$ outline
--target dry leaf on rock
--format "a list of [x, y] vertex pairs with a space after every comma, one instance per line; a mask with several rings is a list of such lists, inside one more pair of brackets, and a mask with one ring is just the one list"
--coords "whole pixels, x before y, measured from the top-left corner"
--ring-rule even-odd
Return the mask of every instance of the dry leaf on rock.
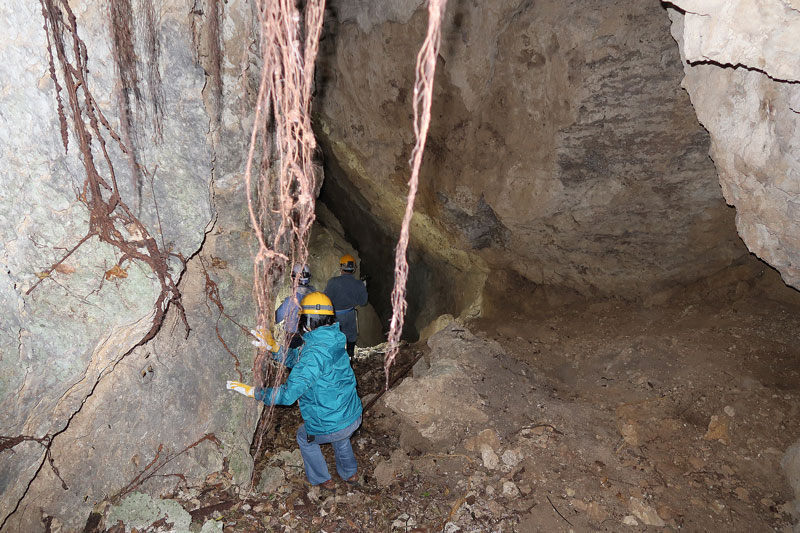
[[110, 280], [113, 278], [127, 278], [127, 271], [122, 268], [118, 265], [116, 265], [105, 272], [105, 279]]
[[69, 265], [62, 263], [55, 266], [54, 269], [56, 271], [63, 274], [71, 274], [75, 272], [76, 270], [75, 268]]

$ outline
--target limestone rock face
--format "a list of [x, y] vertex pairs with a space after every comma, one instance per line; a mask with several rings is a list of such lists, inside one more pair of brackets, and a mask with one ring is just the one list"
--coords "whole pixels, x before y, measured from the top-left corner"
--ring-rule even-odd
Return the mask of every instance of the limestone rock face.
[[[477, 300], [487, 272], [509, 269], [539, 284], [567, 285], [584, 293], [637, 294], [710, 275], [746, 253], [733, 228], [734, 211], [724, 205], [712, 162], [707, 158], [708, 138], [679, 84], [682, 74], [665, 10], [647, 3], [595, 2], [589, 10], [583, 2], [549, 0], [538, 2], [502, 0], [493, 2], [452, 2], [448, 6], [436, 76], [433, 117], [412, 230], [412, 250], [431, 267], [425, 272], [417, 263], [417, 286], [410, 280], [412, 290], [427, 283], [455, 288], [439, 300], [417, 305], [418, 327], [446, 312], [457, 316]], [[426, 15], [422, 1], [409, 17], [410, 2], [390, 2], [388, 8], [360, 11], [357, 0], [338, 0], [331, 3], [339, 19], [330, 21], [318, 83], [317, 124], [325, 151], [328, 181], [322, 195], [358, 244], [366, 264], [385, 264], [390, 259], [368, 251], [369, 243], [381, 238], [360, 228], [369, 220], [395, 241], [405, 201], [409, 154], [413, 141], [411, 114], [414, 60], [425, 31]]]
[[687, 61], [691, 63], [702, 62], [711, 62], [719, 66], [745, 67], [761, 71], [778, 80], [787, 81], [800, 81], [800, 47], [797, 42], [797, 37], [800, 32], [800, 3], [796, 0], [680, 0], [670, 3], [685, 11], [683, 41], [683, 52]]
[[[135, 42], [138, 89], [123, 85], [114, 57], [107, 2], [71, 1], [89, 60], [89, 86], [109, 124], [132, 150], [125, 154], [109, 135], [106, 139], [122, 200], [169, 256], [170, 274], [181, 290], [189, 331], [172, 305], [159, 333], [145, 344], [157, 313], [155, 306], [161, 290], [160, 282], [146, 263], [121, 256], [120, 250], [92, 236], [52, 272], [46, 272], [88, 233], [88, 211], [80, 199], [86, 174], [71, 126], [67, 153], [62, 143], [53, 81], [49, 74], [46, 37], [39, 2], [12, 0], [0, 4], [0, 19], [8, 32], [0, 44], [0, 141], [3, 178], [0, 182], [0, 318], [0, 436], [20, 439], [16, 446], [0, 450], [0, 528], [12, 531], [43, 531], [42, 516], [54, 516], [69, 529], [80, 529], [94, 503], [120, 492], [142, 472], [145, 483], [137, 489], [155, 493], [174, 487], [178, 473], [195, 483], [222, 467], [224, 455], [237, 482], [248, 480], [252, 465], [248, 447], [257, 415], [257, 407], [225, 394], [224, 379], [249, 379], [247, 369], [252, 367], [252, 348], [240, 329], [205, 296], [214, 287], [228, 316], [243, 324], [253, 323], [253, 305], [240, 294], [249, 294], [252, 278], [241, 178], [248, 126], [235, 118], [243, 102], [229, 95], [240, 90], [241, 58], [251, 41], [249, 4], [236, 0], [226, 3], [217, 40], [230, 58], [219, 65], [221, 86], [215, 83], [204, 47], [208, 14], [191, 13], [183, 1], [158, 2], [152, 21], [130, 20]], [[95, 138], [94, 154], [99, 172], [111, 180]], [[133, 11], [139, 18], [153, 2], [133, 0]], [[142, 238], [124, 226], [118, 229], [127, 241]], [[157, 46], [145, 45], [154, 34]], [[61, 97], [68, 102], [62, 82]]]
[[788, 285], [800, 289], [800, 159], [797, 154], [800, 143], [800, 53], [800, 8], [796, 1], [774, 0], [747, 1], [679, 0], [672, 3], [686, 13], [671, 9], [672, 32], [684, 58], [685, 77], [683, 83], [691, 98], [699, 119], [709, 132], [712, 140], [710, 154], [715, 163], [726, 200], [736, 207], [736, 223], [738, 231], [748, 248], [779, 271]]

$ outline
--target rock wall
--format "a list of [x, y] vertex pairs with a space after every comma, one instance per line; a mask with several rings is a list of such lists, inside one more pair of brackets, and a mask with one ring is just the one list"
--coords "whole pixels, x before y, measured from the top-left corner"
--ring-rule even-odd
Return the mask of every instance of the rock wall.
[[[80, 197], [86, 175], [72, 128], [67, 153], [62, 144], [53, 83], [49, 75], [46, 38], [39, 2], [15, 0], [0, 4], [0, 18], [8, 34], [1, 42], [0, 109], [3, 180], [0, 196], [0, 303], [5, 311], [0, 319], [0, 434], [5, 438], [0, 449], [0, 530], [40, 531], [44, 516], [54, 516], [67, 528], [81, 528], [94, 503], [119, 493], [140, 475], [141, 489], [156, 493], [173, 488], [184, 476], [187, 483], [200, 483], [208, 472], [227, 469], [238, 483], [248, 481], [252, 466], [248, 448], [258, 413], [256, 406], [225, 395], [224, 378], [247, 378], [254, 353], [244, 333], [232, 320], [247, 326], [253, 323], [252, 270], [241, 174], [250, 124], [238, 118], [248, 83], [241, 61], [253, 40], [251, 6], [244, 0], [190, 3], [181, 0], [132, 2], [133, 70], [127, 70], [116, 61], [123, 38], [112, 31], [106, 2], [70, 2], [89, 58], [89, 86], [109, 124], [133, 150], [124, 154], [109, 135], [106, 140], [124, 202], [169, 256], [170, 275], [182, 292], [188, 331], [173, 304], [157, 336], [143, 345], [156, 320], [160, 282], [146, 263], [122, 257], [120, 250], [91, 237], [50, 274], [46, 271], [88, 232], [88, 212]], [[99, 171], [109, 180], [96, 138], [93, 147]], [[223, 303], [226, 317], [206, 295], [207, 291]], [[138, 239], [127, 227], [118, 229], [127, 240]]]
[[709, 0], [679, 0], [671, 2], [677, 9], [670, 9], [672, 32], [679, 45], [684, 63], [685, 76], [683, 83], [691, 98], [699, 119], [709, 132], [712, 140], [710, 154], [716, 165], [726, 200], [736, 208], [736, 227], [748, 248], [779, 271], [787, 285], [800, 288], [800, 140], [800, 4], [795, 0], [723, 1]]
[[[669, 33], [669, 20], [658, 3], [596, 1], [589, 10], [582, 2], [503, 0], [486, 4], [467, 0], [449, 2], [437, 71], [433, 118], [411, 237], [420, 284], [411, 286], [414, 294], [439, 285], [439, 297], [416, 304], [418, 326], [445, 312], [456, 316], [478, 300], [487, 272], [512, 271], [538, 284], [565, 285], [584, 293], [635, 296], [708, 276], [747, 254], [733, 228], [734, 211], [724, 205], [712, 162], [707, 158], [708, 136], [697, 121], [687, 95], [680, 89], [681, 62]], [[407, 162], [412, 144], [411, 107], [414, 59], [425, 32], [426, 14], [421, 1], [398, 0], [365, 9], [363, 1], [333, 0], [319, 75], [316, 119], [326, 155], [327, 180], [322, 195], [362, 251], [366, 268], [383, 269], [391, 257], [367, 250], [369, 243], [396, 240], [409, 173]], [[364, 226], [380, 229], [371, 233]]]

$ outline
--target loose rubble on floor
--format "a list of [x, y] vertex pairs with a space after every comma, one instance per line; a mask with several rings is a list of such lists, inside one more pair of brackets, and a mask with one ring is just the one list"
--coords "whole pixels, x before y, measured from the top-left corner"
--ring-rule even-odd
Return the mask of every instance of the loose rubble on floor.
[[[338, 479], [335, 491], [308, 486], [293, 436], [300, 420], [297, 408], [278, 409], [256, 465], [254, 488], [248, 492], [234, 485], [226, 471], [211, 475], [202, 487], [183, 487], [162, 501], [134, 493], [118, 505], [102, 510], [108, 531], [243, 531], [531, 532], [608, 531], [795, 531], [800, 510], [800, 348], [796, 339], [800, 318], [797, 309], [780, 302], [742, 299], [719, 307], [692, 303], [653, 308], [609, 301], [542, 309], [539, 315], [509, 316], [502, 323], [481, 319], [465, 324], [450, 322], [423, 344], [406, 346], [395, 368], [395, 376], [407, 371], [404, 378], [370, 407], [352, 441], [360, 466], [359, 485], [351, 486]], [[382, 350], [360, 348], [354, 365], [366, 405], [383, 386]]]

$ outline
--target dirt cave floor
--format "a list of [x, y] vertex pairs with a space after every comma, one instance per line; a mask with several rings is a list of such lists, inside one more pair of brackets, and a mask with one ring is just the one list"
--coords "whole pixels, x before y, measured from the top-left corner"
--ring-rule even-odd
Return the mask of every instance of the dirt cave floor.
[[[755, 290], [672, 299], [655, 307], [607, 300], [538, 307], [536, 311], [499, 320], [478, 319], [463, 326], [479, 338], [494, 341], [530, 376], [536, 376], [535, 400], [511, 401], [508, 410], [525, 409], [528, 423], [513, 428], [504, 442], [489, 434], [480, 453], [418, 451], [400, 439], [398, 416], [379, 401], [368, 412], [352, 440], [360, 468], [360, 485], [347, 485], [336, 476], [329, 446], [324, 446], [337, 487], [333, 492], [310, 487], [305, 480], [294, 437], [300, 418], [296, 407], [276, 410], [275, 424], [256, 463], [257, 481], [264, 491], [242, 500], [224, 474], [212, 477], [203, 489], [179, 495], [196, 521], [215, 517], [226, 531], [464, 531], [709, 531], [722, 528], [729, 532], [792, 531], [792, 491], [779, 466], [785, 450], [800, 437], [800, 308]], [[360, 349], [354, 366], [362, 397], [382, 389], [382, 351]], [[415, 344], [404, 349], [394, 369], [399, 372], [428, 347]]]

